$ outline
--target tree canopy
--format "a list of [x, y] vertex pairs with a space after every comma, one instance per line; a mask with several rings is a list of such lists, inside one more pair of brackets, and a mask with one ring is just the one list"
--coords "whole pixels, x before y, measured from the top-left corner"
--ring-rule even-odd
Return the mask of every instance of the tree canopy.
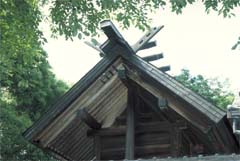
[[47, 60], [47, 53], [42, 49], [42, 44], [46, 41], [42, 33], [38, 28], [42, 17], [40, 11], [39, 13], [38, 5], [35, 1], [15, 0], [3, 0], [1, 3], [2, 10], [0, 11], [1, 19], [1, 48], [0, 53], [1, 57], [0, 66], [0, 73], [1, 91], [5, 91], [9, 92], [13, 98], [17, 100], [16, 109], [23, 112], [28, 112], [32, 119], [36, 116], [43, 113], [46, 109], [46, 107], [54, 98], [59, 96], [67, 87], [63, 82], [56, 79], [54, 74], [51, 72], [51, 68]]
[[194, 76], [190, 74], [189, 70], [183, 69], [181, 73], [180, 74], [176, 76], [176, 79], [183, 84], [183, 85], [197, 93], [212, 103], [216, 106], [226, 111], [227, 105], [229, 105], [233, 102], [234, 98], [234, 94], [229, 90], [229, 84], [228, 80], [222, 81], [220, 81], [216, 78], [205, 78], [201, 75]]
[[46, 41], [42, 33], [39, 29], [39, 24], [42, 20], [42, 16], [40, 12], [36, 1], [16, 0], [1, 0], [0, 21], [1, 35], [0, 66], [0, 105], [1, 109], [0, 114], [0, 148], [0, 160], [48, 160], [52, 159], [40, 150], [23, 139], [22, 132], [28, 127], [46, 111], [50, 105], [66, 91], [68, 87], [64, 82], [57, 79], [52, 71], [47, 59], [47, 53], [43, 50], [42, 45]]
[[[183, 10], [186, 6], [198, 2], [195, 0], [172, 0], [168, 1], [164, 0], [102, 0], [66, 0], [62, 1], [54, 0], [50, 1], [51, 5], [50, 9], [51, 13], [50, 14], [52, 22], [52, 32], [60, 35], [64, 35], [66, 39], [71, 38], [77, 36], [81, 39], [83, 35], [88, 36], [94, 36], [97, 34], [97, 30], [99, 26], [99, 22], [106, 19], [116, 20], [123, 28], [127, 28], [133, 26], [138, 28], [144, 30], [149, 27], [149, 14], [158, 10], [161, 8], [170, 7], [172, 11], [177, 14], [181, 14]], [[235, 8], [240, 7], [240, 0], [206, 0], [202, 2], [205, 7], [206, 12], [214, 11], [223, 16], [224, 17], [230, 17], [235, 15], [234, 10]]]
[[1, 127], [0, 136], [0, 145], [1, 149], [0, 154], [0, 160], [2, 160], [11, 161], [9, 160], [15, 161], [20, 160], [18, 161], [29, 160], [53, 160], [51, 157], [45, 154], [39, 149], [27, 142], [22, 136], [22, 132], [26, 130], [32, 123], [30, 119], [29, 118], [27, 113], [24, 113], [18, 114], [17, 109], [16, 111], [14, 107], [16, 102], [13, 100], [9, 101], [3, 100], [3, 96], [1, 96], [0, 104], [2, 109], [1, 108], [0, 116], [1, 124], [0, 129]]

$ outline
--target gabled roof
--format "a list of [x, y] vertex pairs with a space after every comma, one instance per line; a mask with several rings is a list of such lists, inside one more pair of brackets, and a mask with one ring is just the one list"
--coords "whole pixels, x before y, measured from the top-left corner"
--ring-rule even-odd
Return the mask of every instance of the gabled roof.
[[[186, 120], [196, 129], [200, 136], [207, 140], [206, 144], [213, 148], [213, 152], [226, 153], [230, 153], [234, 152], [239, 148], [234, 137], [231, 132], [226, 121], [225, 112], [216, 107], [197, 94], [182, 85], [169, 75], [160, 71], [154, 66], [137, 56], [135, 52], [139, 50], [155, 33], [156, 27], [149, 33], [140, 40], [136, 44], [133, 48], [128, 44], [110, 21], [103, 21], [102, 28], [109, 38], [100, 48], [104, 55], [103, 59], [78, 82], [50, 108], [48, 112], [44, 115], [32, 126], [24, 132], [24, 137], [33, 143], [48, 151], [55, 153], [56, 155], [69, 160], [87, 160], [94, 159], [93, 140], [87, 137], [87, 132], [89, 128], [84, 122], [79, 119], [78, 112], [80, 109], [84, 109], [92, 115], [97, 121], [102, 123], [102, 127], [110, 127], [118, 116], [124, 111], [127, 105], [127, 87], [118, 77], [117, 69], [124, 68], [128, 79], [132, 81], [152, 95], [157, 98], [166, 98], [169, 103], [169, 107], [175, 111]], [[208, 143], [210, 137], [211, 143]]]

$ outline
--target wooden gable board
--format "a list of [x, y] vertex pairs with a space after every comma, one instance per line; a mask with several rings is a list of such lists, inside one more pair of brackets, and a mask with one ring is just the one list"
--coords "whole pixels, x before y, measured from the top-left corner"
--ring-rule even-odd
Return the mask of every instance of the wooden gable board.
[[108, 67], [117, 59], [117, 55], [111, 55], [111, 56], [103, 58], [100, 62], [95, 65], [84, 77], [80, 80], [66, 93], [60, 98], [58, 100], [46, 113], [45, 115], [38, 120], [35, 124], [25, 131], [23, 135], [26, 139], [30, 140], [34, 138], [34, 136], [38, 134], [40, 132], [49, 124], [60, 114], [82, 93], [91, 85], [91, 83], [95, 81], [106, 69]]
[[[137, 82], [141, 86], [157, 97], [161, 98], [167, 95], [161, 95], [161, 89], [157, 88], [161, 86], [170, 91], [170, 95], [173, 95], [172, 102], [180, 98], [180, 103], [185, 102], [190, 105], [188, 108], [183, 106], [180, 108], [172, 106], [172, 108], [186, 119], [203, 132], [206, 133], [210, 132], [213, 129], [217, 129], [217, 132], [215, 131], [214, 137], [218, 137], [216, 141], [225, 146], [222, 147], [224, 152], [228, 153], [232, 151], [239, 151], [238, 145], [233, 135], [230, 131], [232, 129], [226, 128], [225, 119], [226, 113], [210, 103], [203, 98], [184, 86], [178, 82], [173, 78], [165, 73], [162, 72], [152, 65], [146, 62], [139, 57], [135, 55], [127, 55], [121, 54], [124, 58], [123, 62], [128, 70], [129, 75], [130, 79]], [[195, 113], [189, 112], [189, 110], [194, 110]], [[147, 78], [144, 81], [143, 77]]]
[[142, 72], [146, 77], [150, 77], [156, 81], [159, 85], [163, 86], [173, 93], [174, 94], [178, 96], [182, 99], [186, 101], [199, 111], [200, 111], [208, 117], [215, 123], [218, 123], [226, 114], [226, 113], [213, 105], [200, 96], [195, 93], [189, 89], [185, 87], [173, 78], [165, 73], [160, 71], [154, 66], [146, 62], [139, 57], [135, 55], [131, 55], [123, 54], [122, 55], [125, 59], [124, 58], [125, 63], [129, 66], [130, 70], [132, 68], [136, 68]]

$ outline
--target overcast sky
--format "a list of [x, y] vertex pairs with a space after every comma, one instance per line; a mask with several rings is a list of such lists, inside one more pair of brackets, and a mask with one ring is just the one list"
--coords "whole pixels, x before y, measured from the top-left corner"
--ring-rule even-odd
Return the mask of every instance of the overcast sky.
[[[138, 54], [142, 56], [164, 52], [164, 59], [153, 63], [158, 66], [165, 65], [171, 65], [171, 75], [179, 74], [182, 68], [189, 69], [192, 74], [201, 74], [207, 77], [218, 77], [222, 79], [228, 78], [231, 84], [231, 88], [240, 90], [240, 50], [231, 51], [231, 48], [237, 40], [240, 35], [240, 15], [233, 17], [230, 19], [219, 16], [215, 12], [208, 15], [204, 12], [204, 6], [200, 3], [196, 3], [195, 5], [191, 5], [184, 9], [182, 15], [177, 15], [171, 12], [169, 9], [161, 10], [157, 13], [152, 15], [153, 21], [151, 26], [157, 26], [162, 25], [166, 26], [152, 39], [157, 40], [158, 46], [153, 49], [151, 49]], [[49, 56], [49, 61], [57, 77], [71, 84], [75, 83], [77, 81], [85, 74], [101, 59], [96, 51], [86, 45], [81, 41], [76, 39], [73, 41], [66, 41], [61, 37], [57, 39], [52, 39], [48, 38], [48, 42], [44, 47]], [[134, 44], [144, 33], [133, 28], [131, 28], [127, 31], [123, 31], [119, 29], [123, 36], [130, 44]], [[44, 32], [47, 38], [49, 36], [48, 27], [44, 26]], [[103, 43], [105, 39], [104, 35], [97, 39]], [[114, 22], [117, 27], [119, 25], [115, 22]]]

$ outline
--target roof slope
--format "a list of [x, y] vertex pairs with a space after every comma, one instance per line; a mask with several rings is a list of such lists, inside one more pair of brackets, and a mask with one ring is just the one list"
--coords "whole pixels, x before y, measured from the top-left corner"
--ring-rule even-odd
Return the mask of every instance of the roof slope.
[[55, 104], [46, 112], [46, 114], [41, 117], [36, 123], [28, 129], [23, 134], [25, 138], [30, 140], [42, 130], [51, 122], [56, 118], [77, 98], [97, 79], [100, 75], [104, 73], [107, 68], [115, 61], [117, 57], [115, 56], [109, 56], [111, 57], [106, 57], [104, 58], [97, 64], [81, 79], [66, 93], [63, 96], [57, 100]]

